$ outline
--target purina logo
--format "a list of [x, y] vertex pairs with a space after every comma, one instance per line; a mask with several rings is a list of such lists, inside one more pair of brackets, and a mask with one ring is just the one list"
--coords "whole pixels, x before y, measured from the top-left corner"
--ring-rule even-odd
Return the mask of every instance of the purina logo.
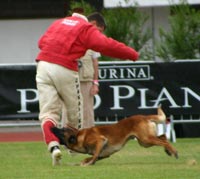
[[137, 81], [143, 81], [152, 80], [153, 78], [151, 75], [150, 70], [150, 66], [148, 65], [132, 65], [130, 66], [99, 66], [99, 81]]

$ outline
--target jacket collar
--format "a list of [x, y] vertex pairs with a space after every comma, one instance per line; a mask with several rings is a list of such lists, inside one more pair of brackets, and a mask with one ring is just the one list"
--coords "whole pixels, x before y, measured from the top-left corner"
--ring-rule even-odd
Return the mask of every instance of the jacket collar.
[[72, 16], [75, 17], [81, 18], [85, 20], [85, 21], [89, 21], [88, 20], [86, 17], [86, 16], [83, 15], [78, 13], [73, 13]]

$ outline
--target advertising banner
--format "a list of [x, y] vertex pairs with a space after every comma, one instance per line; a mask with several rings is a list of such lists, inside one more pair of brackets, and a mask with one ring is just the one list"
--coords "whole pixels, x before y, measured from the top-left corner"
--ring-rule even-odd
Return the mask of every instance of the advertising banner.
[[200, 79], [198, 77], [200, 74], [199, 67], [200, 69], [200, 62], [175, 62], [173, 63], [143, 63], [109, 64], [100, 65], [99, 69], [100, 91], [98, 98], [96, 96], [96, 115], [101, 116], [105, 115], [110, 116], [129, 116], [133, 114], [148, 114], [153, 113], [160, 104], [167, 115], [176, 115], [199, 114], [200, 96], [200, 87], [199, 89]]
[[[114, 61], [112, 62], [103, 62], [99, 64], [99, 76], [100, 90], [99, 94], [95, 96], [95, 116], [100, 118], [120, 116], [119, 117], [129, 116], [135, 114], [146, 114], [155, 113], [157, 107], [161, 104], [163, 109], [167, 115], [179, 115], [200, 114], [199, 110], [200, 102], [200, 77], [200, 61], [164, 63], [120, 62]], [[38, 94], [35, 81], [36, 69], [36, 64], [30, 64], [26, 65], [21, 64], [19, 65], [0, 65], [0, 119], [12, 119], [37, 118], [39, 110], [38, 99]]]
[[35, 77], [36, 73], [36, 68], [35, 64], [28, 65], [26, 64], [21, 64], [19, 65], [0, 65], [0, 119], [18, 119], [33, 118], [37, 118], [38, 116], [39, 109], [38, 100], [38, 93], [36, 89]]

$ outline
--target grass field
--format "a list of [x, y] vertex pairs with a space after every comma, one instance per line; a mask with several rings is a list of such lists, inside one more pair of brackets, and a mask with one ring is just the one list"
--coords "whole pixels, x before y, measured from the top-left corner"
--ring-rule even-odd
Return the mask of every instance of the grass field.
[[173, 144], [179, 152], [179, 160], [166, 155], [161, 147], [154, 147], [146, 149], [139, 146], [135, 140], [131, 141], [119, 152], [113, 155], [109, 158], [98, 162], [93, 166], [83, 167], [75, 165], [87, 156], [79, 154], [73, 157], [68, 155], [64, 150], [63, 153], [62, 166], [52, 167], [51, 162], [50, 154], [47, 152], [45, 144], [41, 142], [5, 143], [0, 143], [0, 179], [113, 179], [186, 179], [200, 179], [200, 139], [195, 139], [178, 139], [177, 143]]

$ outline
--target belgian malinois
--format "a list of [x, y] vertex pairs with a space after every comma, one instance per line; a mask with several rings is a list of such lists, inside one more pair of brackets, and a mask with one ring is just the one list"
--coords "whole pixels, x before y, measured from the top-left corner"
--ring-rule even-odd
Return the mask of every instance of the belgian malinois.
[[144, 147], [159, 146], [164, 147], [165, 151], [169, 156], [173, 155], [178, 159], [178, 154], [176, 150], [168, 141], [165, 135], [157, 136], [156, 123], [162, 123], [166, 121], [166, 117], [162, 109], [158, 107], [158, 111], [156, 115], [134, 115], [130, 117], [123, 119], [118, 122], [114, 124], [105, 125], [101, 125], [89, 128], [79, 130], [69, 126], [60, 129], [56, 127], [52, 128], [53, 133], [59, 138], [61, 144], [65, 145], [69, 149], [80, 153], [89, 154], [93, 156], [88, 158], [87, 158], [82, 161], [81, 165], [85, 166], [94, 164], [98, 160], [106, 158], [118, 151], [131, 139], [136, 138], [139, 144]]

